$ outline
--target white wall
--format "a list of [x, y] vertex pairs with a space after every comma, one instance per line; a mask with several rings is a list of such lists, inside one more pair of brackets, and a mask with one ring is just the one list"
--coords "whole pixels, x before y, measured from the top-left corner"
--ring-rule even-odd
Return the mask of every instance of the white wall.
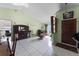
[[35, 34], [37, 30], [37, 29], [41, 29], [42, 23], [38, 22], [40, 21], [35, 21], [37, 20], [33, 18], [27, 14], [26, 14], [20, 10], [11, 9], [7, 8], [0, 8], [0, 19], [10, 20], [14, 23], [17, 24], [29, 25], [31, 31], [32, 29], [34, 34]]

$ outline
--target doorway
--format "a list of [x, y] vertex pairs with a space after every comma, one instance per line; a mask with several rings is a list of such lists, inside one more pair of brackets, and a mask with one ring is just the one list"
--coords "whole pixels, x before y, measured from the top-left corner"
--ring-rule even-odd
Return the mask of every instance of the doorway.
[[76, 19], [72, 19], [68, 20], [63, 20], [62, 23], [62, 28], [61, 26], [62, 30], [61, 35], [62, 33], [61, 37], [62, 35], [61, 39], [62, 37], [62, 43], [70, 44], [71, 45], [75, 45], [76, 44], [74, 40], [72, 38], [73, 34], [77, 33], [76, 32]]

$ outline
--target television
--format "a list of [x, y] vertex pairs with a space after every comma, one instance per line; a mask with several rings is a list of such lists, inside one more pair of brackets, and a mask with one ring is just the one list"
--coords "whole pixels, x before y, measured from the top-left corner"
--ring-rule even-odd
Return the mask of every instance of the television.
[[69, 19], [74, 17], [74, 12], [72, 11], [64, 13], [63, 14], [63, 19]]

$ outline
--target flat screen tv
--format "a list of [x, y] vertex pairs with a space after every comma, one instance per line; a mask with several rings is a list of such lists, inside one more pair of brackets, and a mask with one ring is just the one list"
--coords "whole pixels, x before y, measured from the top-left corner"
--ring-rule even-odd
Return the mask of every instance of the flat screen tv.
[[74, 17], [74, 12], [72, 11], [64, 13], [63, 14], [63, 19], [69, 19]]

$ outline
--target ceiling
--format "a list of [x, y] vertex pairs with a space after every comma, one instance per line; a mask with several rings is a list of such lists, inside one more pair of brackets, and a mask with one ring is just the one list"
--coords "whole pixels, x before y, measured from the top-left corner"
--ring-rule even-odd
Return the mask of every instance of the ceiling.
[[49, 23], [50, 21], [50, 16], [55, 16], [55, 14], [60, 8], [60, 4], [58, 3], [29, 3], [21, 4], [20, 2], [20, 4], [6, 3], [0, 3], [0, 7], [11, 8], [19, 9], [23, 11], [25, 13], [31, 16], [32, 18], [33, 16], [33, 19], [37, 20], [43, 23]]

